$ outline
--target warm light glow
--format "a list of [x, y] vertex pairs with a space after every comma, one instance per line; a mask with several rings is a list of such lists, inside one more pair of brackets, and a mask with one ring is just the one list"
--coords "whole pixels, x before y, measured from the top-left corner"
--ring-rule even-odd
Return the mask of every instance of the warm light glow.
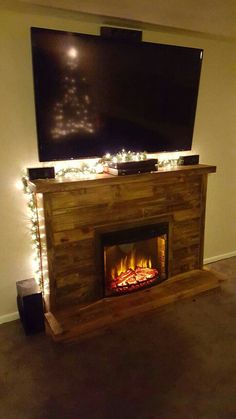
[[77, 52], [76, 48], [72, 47], [70, 49], [69, 47], [68, 54], [70, 58], [76, 58], [78, 54], [78, 50]]
[[158, 157], [158, 158], [160, 162], [170, 160], [178, 160], [180, 153], [178, 152], [163, 152], [165, 153], [161, 153]]
[[91, 134], [95, 132], [94, 117], [91, 106], [91, 99], [87, 91], [83, 91], [87, 89], [85, 83], [83, 88], [81, 88], [81, 77], [76, 78], [71, 72], [75, 70], [78, 65], [77, 59], [78, 51], [72, 47], [67, 52], [69, 57], [68, 60], [68, 66], [67, 73], [64, 77], [62, 87], [63, 85], [63, 95], [61, 100], [56, 102], [53, 108], [52, 123], [51, 133], [54, 140], [59, 140], [64, 139], [69, 136], [81, 132]]
[[24, 184], [23, 186], [22, 180], [17, 180], [19, 181], [16, 181], [15, 185], [18, 190], [23, 191], [24, 189]]
[[111, 278], [113, 279], [117, 277], [122, 273], [127, 271], [128, 269], [132, 269], [134, 270], [137, 266], [139, 267], [148, 268], [152, 268], [152, 263], [151, 258], [137, 257], [134, 249], [130, 254], [121, 259], [113, 269], [112, 267], [111, 274]]
[[37, 283], [42, 287], [42, 275], [41, 268], [40, 249], [39, 226], [42, 217], [38, 214], [36, 205], [35, 196], [31, 190], [28, 183], [29, 180], [27, 176], [22, 176], [22, 183], [23, 189], [26, 195], [27, 200], [28, 214], [29, 219], [31, 223], [31, 236], [33, 253], [32, 258], [32, 268], [34, 272], [34, 277]]

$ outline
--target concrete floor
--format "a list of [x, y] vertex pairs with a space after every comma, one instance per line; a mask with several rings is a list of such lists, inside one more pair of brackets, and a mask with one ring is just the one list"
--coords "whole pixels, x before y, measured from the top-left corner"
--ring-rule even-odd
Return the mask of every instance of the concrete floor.
[[53, 343], [49, 337], [43, 334], [26, 337], [19, 321], [0, 325], [0, 419], [75, 419], [236, 419], [236, 257], [209, 265], [213, 269], [226, 274], [228, 279], [223, 283], [222, 291], [210, 293], [169, 306], [162, 311], [127, 321], [115, 327], [103, 335], [83, 342], [65, 346]]

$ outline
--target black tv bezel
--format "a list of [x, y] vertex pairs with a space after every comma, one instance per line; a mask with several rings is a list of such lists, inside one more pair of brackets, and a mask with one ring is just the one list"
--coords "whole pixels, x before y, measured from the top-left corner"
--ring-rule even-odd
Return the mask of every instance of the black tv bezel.
[[35, 68], [35, 56], [36, 52], [33, 38], [33, 34], [37, 32], [57, 33], [66, 36], [79, 36], [80, 38], [91, 39], [98, 39], [106, 42], [108, 40], [113, 42], [115, 47], [115, 42], [123, 43], [148, 44], [159, 46], [175, 48], [180, 49], [191, 50], [200, 55], [199, 62], [198, 78], [196, 82], [196, 94], [195, 98], [194, 111], [192, 115], [191, 128], [192, 126], [191, 143], [190, 147], [180, 147], [176, 149], [159, 149], [155, 151], [151, 151], [147, 149], [139, 150], [130, 150], [133, 151], [145, 151], [150, 154], [157, 154], [167, 152], [174, 152], [187, 151], [191, 150], [192, 146], [198, 100], [203, 54], [204, 50], [201, 48], [190, 47], [143, 41], [119, 39], [112, 39], [99, 35], [89, 34], [53, 29], [34, 27], [30, 27], [31, 39], [32, 62], [34, 95], [36, 117], [37, 137], [38, 154], [40, 162], [61, 161], [85, 159], [98, 158], [102, 157], [104, 153], [96, 155], [78, 152], [64, 157], [60, 155], [56, 155], [56, 150], [54, 146], [54, 157], [49, 156], [44, 143], [40, 135], [40, 130], [38, 114], [39, 110], [39, 95], [37, 87], [38, 83]]

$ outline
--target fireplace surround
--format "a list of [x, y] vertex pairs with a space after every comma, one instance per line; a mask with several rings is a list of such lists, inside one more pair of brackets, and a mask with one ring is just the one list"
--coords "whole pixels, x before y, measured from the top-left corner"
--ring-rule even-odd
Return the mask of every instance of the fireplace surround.
[[[53, 337], [64, 340], [75, 328], [80, 335], [91, 317], [88, 313], [96, 307], [96, 320], [99, 316], [102, 325], [106, 324], [105, 318], [111, 317], [112, 307], [122, 307], [123, 301], [132, 301], [140, 312], [142, 296], [150, 301], [163, 289], [170, 289], [170, 284], [176, 284], [178, 276], [184, 275], [185, 286], [187, 290], [186, 273], [192, 287], [197, 287], [198, 280], [196, 272], [202, 272], [207, 178], [208, 174], [216, 171], [215, 166], [200, 165], [162, 169], [157, 172], [126, 176], [97, 175], [90, 179], [64, 180], [58, 179], [38, 180], [30, 183], [30, 188], [35, 194], [38, 205], [38, 210], [43, 217], [40, 228], [45, 234], [40, 237], [42, 259], [47, 260], [47, 265], [43, 272], [44, 282], [49, 281], [49, 294], [46, 299], [46, 314]], [[216, 286], [217, 281], [209, 282], [205, 272], [199, 289], [205, 290]], [[115, 263], [121, 266], [111, 275], [111, 265], [119, 253], [121, 259]], [[128, 271], [129, 280], [120, 276]], [[85, 311], [88, 315], [86, 322], [82, 321]], [[136, 248], [135, 255], [131, 255], [132, 247]], [[174, 295], [179, 298], [177, 290], [172, 290]], [[97, 322], [94, 328], [99, 328]], [[180, 292], [187, 295], [187, 291]], [[196, 280], [191, 280], [192, 275]], [[108, 253], [111, 258], [109, 262]]]
[[147, 224], [125, 229], [121, 227], [115, 231], [104, 233], [101, 236], [101, 242], [102, 254], [99, 255], [99, 260], [103, 261], [102, 268], [102, 273], [104, 289], [103, 297], [116, 296], [140, 290], [160, 283], [168, 277], [168, 240], [169, 222], [163, 222], [156, 224]]

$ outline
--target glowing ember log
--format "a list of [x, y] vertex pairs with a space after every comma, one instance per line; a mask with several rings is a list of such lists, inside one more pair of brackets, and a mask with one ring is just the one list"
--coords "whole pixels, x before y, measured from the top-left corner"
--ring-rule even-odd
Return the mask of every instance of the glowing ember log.
[[158, 274], [158, 273], [157, 269], [153, 268], [141, 267], [137, 267], [135, 270], [135, 274], [137, 275], [144, 276], [146, 278], [152, 278], [157, 276]]
[[143, 282], [147, 281], [147, 277], [144, 275], [140, 274], [136, 274], [137, 283], [138, 282]]
[[135, 289], [140, 286], [144, 286], [146, 282], [148, 284], [152, 283], [157, 277], [158, 275], [158, 270], [154, 268], [141, 267], [137, 266], [134, 270], [130, 268], [127, 271], [123, 272], [115, 278], [112, 284], [112, 288], [118, 288], [116, 287], [122, 288], [123, 292], [129, 289]]
[[116, 279], [115, 277], [116, 285], [119, 286], [123, 286], [129, 284], [135, 283], [137, 282], [135, 276], [135, 272], [134, 270], [130, 268], [126, 272], [122, 272]]

